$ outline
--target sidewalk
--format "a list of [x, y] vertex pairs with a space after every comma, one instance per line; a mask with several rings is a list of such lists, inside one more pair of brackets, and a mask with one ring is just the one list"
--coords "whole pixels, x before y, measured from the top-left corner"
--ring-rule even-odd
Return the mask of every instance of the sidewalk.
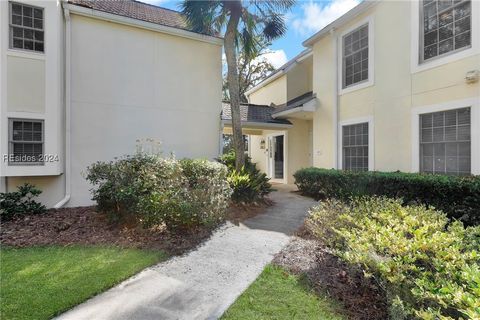
[[238, 226], [228, 223], [216, 231], [209, 240], [196, 250], [182, 256], [176, 257], [145, 270], [115, 287], [89, 300], [58, 317], [57, 319], [103, 319], [107, 320], [134, 319], [217, 319], [256, 278], [275, 255], [287, 244], [291, 234], [300, 226], [308, 208], [315, 204], [313, 200], [288, 192], [290, 188], [281, 185], [279, 191], [271, 193], [270, 198], [276, 203], [263, 214], [248, 220]]

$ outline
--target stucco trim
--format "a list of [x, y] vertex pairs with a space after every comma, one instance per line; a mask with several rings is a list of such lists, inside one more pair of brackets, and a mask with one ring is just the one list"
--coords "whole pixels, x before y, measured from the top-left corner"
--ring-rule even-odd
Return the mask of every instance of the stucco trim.
[[63, 3], [63, 7], [69, 10], [71, 14], [75, 14], [83, 16], [91, 17], [107, 21], [140, 28], [172, 35], [208, 43], [221, 46], [223, 45], [223, 39], [211, 36], [204, 35], [180, 29], [161, 25], [131, 18], [117, 15], [92, 9], [66, 3]]
[[419, 150], [420, 140], [419, 116], [422, 114], [444, 111], [469, 107], [471, 108], [471, 173], [476, 175], [480, 174], [480, 97], [451, 101], [433, 105], [423, 106], [412, 109], [411, 114], [411, 152], [412, 156], [411, 161], [411, 172], [419, 172], [420, 168]]
[[410, 58], [411, 62], [411, 73], [415, 73], [423, 71], [443, 65], [462, 59], [469, 57], [476, 54], [480, 54], [480, 1], [471, 1], [472, 9], [471, 24], [471, 47], [460, 51], [451, 53], [441, 57], [435, 58], [431, 60], [420, 62], [420, 18], [419, 16], [420, 4], [419, 0], [412, 0], [411, 5], [411, 28], [410, 32], [411, 46]]
[[343, 154], [342, 127], [348, 125], [363, 123], [368, 123], [368, 171], [375, 171], [375, 141], [374, 136], [375, 132], [374, 127], [374, 116], [367, 116], [365, 117], [353, 118], [339, 122], [338, 127], [338, 160], [339, 158], [338, 165], [338, 169], [343, 169]]

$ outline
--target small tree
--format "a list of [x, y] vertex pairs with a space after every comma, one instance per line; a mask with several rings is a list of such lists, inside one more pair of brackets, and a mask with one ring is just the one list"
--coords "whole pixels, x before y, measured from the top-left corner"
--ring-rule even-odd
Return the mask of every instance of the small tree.
[[286, 30], [283, 14], [289, 10], [295, 2], [294, 0], [279, 0], [275, 1], [251, 0], [198, 1], [194, 0], [186, 0], [181, 4], [182, 11], [186, 18], [187, 22], [193, 31], [210, 34], [220, 34], [224, 31], [224, 48], [228, 67], [227, 77], [229, 85], [230, 103], [231, 107], [233, 136], [236, 158], [236, 169], [240, 170], [245, 162], [245, 158], [242, 134], [240, 111], [240, 90], [237, 61], [238, 50], [240, 47], [247, 57], [251, 57], [258, 45], [256, 39], [260, 37], [270, 41], [282, 36]]
[[[258, 46], [255, 51], [250, 57], [246, 56], [243, 50], [239, 51], [238, 63], [239, 87], [240, 101], [244, 103], [248, 102], [245, 92], [256, 85], [268, 76], [272, 72], [276, 69], [266, 58], [265, 55], [269, 53], [268, 47], [271, 43], [261, 39], [258, 39]], [[223, 89], [223, 98], [228, 101], [230, 100], [229, 91], [229, 83], [227, 77], [227, 73], [224, 74]]]

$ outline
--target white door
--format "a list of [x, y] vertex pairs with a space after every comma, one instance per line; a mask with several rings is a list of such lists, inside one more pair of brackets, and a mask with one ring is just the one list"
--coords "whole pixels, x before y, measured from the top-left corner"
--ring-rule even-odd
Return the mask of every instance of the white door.
[[282, 132], [282, 134], [278, 134], [272, 135], [268, 137], [268, 176], [274, 181], [283, 182], [285, 174], [285, 136]]

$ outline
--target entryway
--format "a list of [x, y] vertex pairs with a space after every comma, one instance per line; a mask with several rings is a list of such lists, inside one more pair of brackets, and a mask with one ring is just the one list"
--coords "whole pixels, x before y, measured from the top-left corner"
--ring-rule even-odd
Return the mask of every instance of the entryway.
[[286, 148], [285, 143], [286, 139], [285, 137], [285, 133], [280, 133], [278, 134], [272, 134], [268, 136], [268, 151], [267, 155], [268, 159], [268, 176], [275, 182], [279, 182], [284, 183], [285, 179], [285, 152]]

